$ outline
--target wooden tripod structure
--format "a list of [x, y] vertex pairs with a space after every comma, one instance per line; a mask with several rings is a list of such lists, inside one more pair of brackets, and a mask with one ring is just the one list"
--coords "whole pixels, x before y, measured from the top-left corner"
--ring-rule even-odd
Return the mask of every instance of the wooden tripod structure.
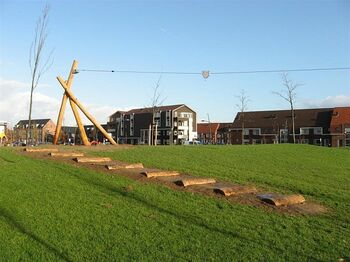
[[113, 139], [106, 131], [96, 120], [92, 115], [88, 113], [81, 103], [74, 97], [74, 95], [70, 89], [72, 85], [74, 75], [77, 71], [78, 61], [74, 60], [67, 80], [66, 82], [62, 77], [58, 76], [57, 79], [65, 91], [62, 100], [57, 122], [55, 134], [53, 144], [57, 144], [59, 137], [61, 131], [63, 118], [67, 101], [68, 98], [72, 109], [76, 122], [78, 126], [83, 144], [87, 146], [91, 144], [88, 139], [83, 125], [77, 108], [78, 107], [85, 115], [108, 140], [111, 144], [115, 145], [117, 144]]

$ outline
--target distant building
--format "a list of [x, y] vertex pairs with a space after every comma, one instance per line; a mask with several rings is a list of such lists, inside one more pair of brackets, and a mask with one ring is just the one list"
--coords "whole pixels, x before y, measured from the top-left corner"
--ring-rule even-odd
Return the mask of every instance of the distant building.
[[[350, 107], [340, 107], [338, 108], [304, 109], [295, 109], [295, 125], [296, 143], [320, 145], [325, 146], [350, 146]], [[242, 113], [237, 114], [233, 124], [223, 131], [223, 135], [230, 138], [232, 144], [242, 144], [242, 121], [244, 120], [244, 144], [290, 143], [293, 142], [292, 135], [292, 119], [290, 110], [276, 110], [274, 111], [266, 111], [244, 112], [244, 118], [242, 117]]]
[[[39, 143], [52, 142], [53, 136], [54, 135], [56, 126], [54, 122], [50, 119], [34, 119], [32, 120], [31, 121], [31, 137], [33, 141], [31, 142], [35, 143]], [[14, 139], [21, 142], [26, 142], [26, 132], [28, 128], [28, 120], [20, 120], [14, 127]]]
[[206, 144], [217, 144], [220, 139], [220, 137], [218, 137], [218, 131], [220, 127], [221, 124], [219, 123], [215, 123], [209, 122], [211, 123], [198, 123], [197, 126], [197, 138], [201, 143]]
[[343, 146], [350, 146], [350, 107], [337, 107], [333, 109], [332, 117], [330, 125], [331, 141], [331, 145], [336, 147]]
[[66, 144], [80, 144], [80, 135], [79, 130], [77, 126], [62, 126], [59, 138], [59, 143]]
[[[145, 108], [133, 109], [126, 112], [122, 111], [118, 111], [109, 117], [109, 121], [107, 124], [107, 132], [111, 133], [113, 138], [117, 140], [119, 143], [138, 144], [147, 144], [156, 137], [157, 143], [162, 145], [175, 144], [181, 144], [187, 141], [191, 141], [197, 139], [197, 133], [196, 112], [194, 111], [184, 104], [178, 105], [161, 106], [152, 108]], [[151, 131], [150, 127], [153, 121], [153, 117], [156, 130]]]
[[230, 123], [198, 123], [197, 126], [198, 139], [201, 143], [206, 144], [231, 144], [231, 138], [230, 127], [231, 129], [233, 124], [232, 122]]
[[231, 144], [232, 142], [231, 136], [231, 132], [229, 132], [230, 128], [234, 125], [233, 124], [232, 122], [228, 123], [220, 123], [219, 127], [217, 131], [217, 143], [220, 144]]
[[3, 121], [0, 121], [0, 144], [6, 143], [5, 142], [7, 138], [6, 135], [7, 126], [7, 122]]
[[[104, 140], [107, 140], [104, 136], [100, 130], [93, 125], [84, 125], [84, 128], [89, 141], [91, 142], [93, 141], [102, 143], [106, 141]], [[105, 124], [101, 124], [102, 127], [106, 130], [107, 130], [107, 125]], [[80, 138], [80, 133], [79, 135], [79, 140]]]

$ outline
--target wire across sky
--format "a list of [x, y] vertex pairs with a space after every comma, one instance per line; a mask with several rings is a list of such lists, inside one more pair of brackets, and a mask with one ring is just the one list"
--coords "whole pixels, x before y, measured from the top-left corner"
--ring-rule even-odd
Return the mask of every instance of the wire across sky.
[[263, 70], [256, 70], [238, 71], [234, 71], [212, 72], [208, 70], [204, 70], [200, 72], [195, 72], [173, 71], [148, 71], [126, 70], [111, 70], [89, 69], [80, 69], [76, 70], [76, 73], [83, 72], [111, 73], [120, 73], [143, 74], [151, 74], [174, 75], [203, 75], [206, 79], [210, 75], [218, 75], [241, 74], [249, 74], [272, 73], [276, 73], [297, 72], [301, 72], [324, 71], [331, 71], [350, 70], [350, 67], [329, 67], [327, 68], [309, 68], [289, 69], [285, 69]]

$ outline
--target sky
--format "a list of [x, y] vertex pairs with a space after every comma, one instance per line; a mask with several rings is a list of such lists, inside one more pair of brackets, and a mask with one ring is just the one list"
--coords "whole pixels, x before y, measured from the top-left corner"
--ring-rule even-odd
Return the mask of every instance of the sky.
[[[56, 121], [63, 93], [56, 77], [61, 76], [66, 79], [74, 59], [79, 61], [79, 69], [97, 69], [116, 70], [196, 72], [196, 75], [140, 74], [81, 72], [75, 76], [72, 89], [75, 95], [100, 122], [105, 123], [109, 115], [118, 110], [127, 110], [151, 105], [152, 93], [160, 77], [160, 89], [163, 105], [185, 104], [197, 112], [197, 121], [208, 120], [208, 114], [211, 122], [232, 122], [237, 112], [238, 97], [241, 89], [249, 96], [248, 111], [289, 109], [289, 104], [272, 92], [283, 90], [281, 73], [210, 75], [206, 80], [199, 74], [204, 70], [215, 72], [311, 68], [350, 67], [350, 1], [304, 1], [300, 0], [274, 1], [270, 0], [258, 1], [122, 1], [62, 0], [58, 1], [0, 0], [0, 120], [15, 125], [19, 120], [28, 118], [30, 83], [30, 72], [28, 61], [30, 47], [34, 37], [34, 28], [46, 2], [50, 4], [49, 33], [44, 51], [45, 57], [53, 50], [54, 63], [41, 79], [39, 85], [35, 91], [32, 118], [50, 118]], [[350, 70], [331, 71], [292, 72], [287, 75], [293, 82], [303, 84], [297, 88], [296, 108], [309, 108], [343, 106], [350, 106]], [[63, 125], [75, 125], [71, 110], [68, 106]], [[83, 123], [90, 124], [85, 118]]]

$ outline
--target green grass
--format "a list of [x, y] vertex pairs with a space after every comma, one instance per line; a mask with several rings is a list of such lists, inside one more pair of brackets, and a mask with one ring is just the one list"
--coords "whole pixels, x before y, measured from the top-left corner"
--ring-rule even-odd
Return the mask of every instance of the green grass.
[[318, 260], [325, 261], [334, 261], [342, 257], [349, 257], [350, 235], [350, 192], [350, 151], [316, 147], [287, 145], [289, 146], [261, 146], [233, 147], [217, 146], [179, 147], [136, 147], [132, 149], [93, 153], [131, 162], [141, 161], [149, 166], [178, 170], [200, 176], [216, 177], [225, 180], [252, 184], [279, 192], [301, 192], [309, 198], [322, 203], [331, 208], [331, 212], [317, 216], [294, 216], [265, 211], [251, 206], [229, 203], [224, 200], [214, 199], [201, 195], [175, 191], [162, 186], [140, 183], [121, 177], [112, 177], [98, 172], [49, 161], [31, 159], [8, 149], [0, 148], [0, 260], [11, 260], [116, 261], [132, 260], [163, 261], [174, 260], [193, 261], [214, 260], [235, 261], [239, 260], [296, 261]]

